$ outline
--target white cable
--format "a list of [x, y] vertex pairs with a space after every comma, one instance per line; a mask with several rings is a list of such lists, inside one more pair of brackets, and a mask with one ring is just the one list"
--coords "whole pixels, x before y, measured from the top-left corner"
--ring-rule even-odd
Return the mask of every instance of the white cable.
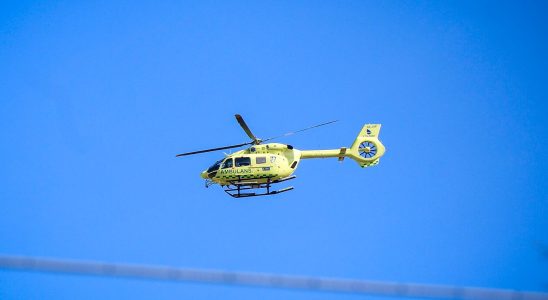
[[120, 277], [173, 281], [193, 282], [253, 286], [271, 288], [280, 288], [373, 295], [441, 299], [484, 300], [548, 300], [548, 293], [520, 291], [498, 289], [422, 284], [403, 283], [359, 280], [298, 276], [215, 270], [208, 270], [145, 265], [109, 263], [104, 262], [38, 258], [33, 257], [0, 255], [0, 268], [44, 272], [49, 272], [99, 276]]

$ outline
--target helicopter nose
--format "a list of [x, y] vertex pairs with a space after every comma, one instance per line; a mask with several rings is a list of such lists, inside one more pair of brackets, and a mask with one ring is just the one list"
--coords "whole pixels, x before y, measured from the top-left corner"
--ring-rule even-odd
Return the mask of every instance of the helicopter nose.
[[201, 178], [206, 179], [208, 178], [207, 173], [207, 171], [204, 171], [200, 174]]

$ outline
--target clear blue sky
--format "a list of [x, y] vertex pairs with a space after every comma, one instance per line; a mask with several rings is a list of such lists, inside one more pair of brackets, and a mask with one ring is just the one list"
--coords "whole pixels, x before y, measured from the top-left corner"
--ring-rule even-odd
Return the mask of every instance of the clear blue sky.
[[[0, 253], [290, 274], [548, 291], [548, 258], [541, 253], [548, 245], [548, 198], [547, 191], [548, 5], [543, 1], [486, 2], [262, 1], [239, 2], [131, 1], [3, 1], [0, 8]], [[199, 173], [223, 154], [215, 153], [176, 159], [175, 153], [245, 142], [247, 138], [234, 119], [235, 112], [243, 115], [257, 136], [267, 137], [337, 118], [340, 123], [281, 140], [300, 149], [331, 148], [350, 145], [364, 123], [382, 122], [381, 138], [388, 151], [377, 168], [361, 169], [354, 161], [312, 160], [303, 162], [296, 173], [295, 190], [278, 196], [238, 200], [227, 197], [218, 186], [205, 189]], [[186, 284], [0, 271], [0, 299], [377, 299], [357, 296], [194, 284]]]

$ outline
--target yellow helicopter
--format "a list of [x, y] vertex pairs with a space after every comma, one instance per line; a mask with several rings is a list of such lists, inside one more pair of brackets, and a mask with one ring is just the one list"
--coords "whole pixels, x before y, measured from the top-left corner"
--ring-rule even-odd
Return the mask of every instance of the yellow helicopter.
[[341, 161], [348, 157], [356, 161], [362, 168], [377, 165], [385, 152], [385, 148], [378, 138], [382, 124], [365, 124], [350, 148], [344, 147], [328, 150], [297, 150], [293, 146], [279, 143], [263, 143], [271, 140], [336, 122], [332, 121], [320, 124], [285, 134], [280, 136], [262, 140], [256, 137], [251, 131], [241, 116], [237, 114], [235, 116], [237, 121], [252, 141], [240, 144], [178, 154], [177, 157], [241, 147], [250, 146], [249, 148], [235, 152], [216, 162], [210, 167], [201, 173], [201, 177], [206, 180], [206, 187], [216, 184], [221, 185], [227, 194], [235, 198], [271, 195], [293, 190], [293, 187], [287, 187], [279, 190], [271, 191], [271, 185], [296, 178], [293, 174], [301, 159], [320, 158], [337, 158]]

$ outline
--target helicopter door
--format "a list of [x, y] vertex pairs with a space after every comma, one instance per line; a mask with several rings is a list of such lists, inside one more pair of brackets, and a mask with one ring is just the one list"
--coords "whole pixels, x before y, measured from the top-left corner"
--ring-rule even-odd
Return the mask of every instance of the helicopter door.
[[232, 168], [233, 166], [233, 159], [231, 158], [227, 158], [229, 159], [226, 159], [222, 165], [221, 169]]
[[255, 167], [261, 172], [267, 172], [271, 170], [272, 163], [269, 160], [267, 156], [257, 156], [255, 159]]
[[251, 158], [249, 157], [235, 157], [234, 162], [235, 170], [236, 174], [242, 178], [250, 178], [252, 174], [251, 163]]

